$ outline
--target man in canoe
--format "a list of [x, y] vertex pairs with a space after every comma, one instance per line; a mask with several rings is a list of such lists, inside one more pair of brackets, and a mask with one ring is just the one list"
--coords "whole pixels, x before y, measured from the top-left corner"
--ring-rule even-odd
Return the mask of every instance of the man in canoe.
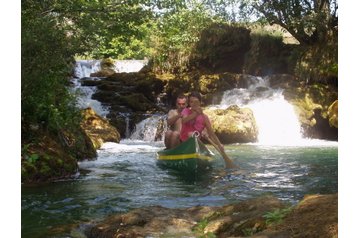
[[167, 123], [169, 129], [166, 132], [164, 141], [166, 148], [170, 149], [180, 144], [180, 142], [179, 138], [182, 125], [182, 120], [181, 122], [182, 117], [181, 113], [184, 108], [186, 108], [187, 104], [187, 100], [185, 96], [183, 95], [179, 95], [176, 100], [176, 109], [173, 109], [168, 112], [168, 116]]
[[201, 106], [201, 97], [200, 93], [196, 92], [192, 92], [188, 98], [189, 103], [189, 107], [182, 110], [181, 114], [182, 116], [182, 127], [180, 133], [180, 141], [182, 142], [186, 140], [196, 132], [200, 133], [200, 136], [204, 138], [217, 149], [222, 156], [225, 162], [227, 168], [238, 168], [233, 162], [226, 154], [223, 146], [218, 138], [214, 132], [209, 119], [207, 115], [203, 113]]

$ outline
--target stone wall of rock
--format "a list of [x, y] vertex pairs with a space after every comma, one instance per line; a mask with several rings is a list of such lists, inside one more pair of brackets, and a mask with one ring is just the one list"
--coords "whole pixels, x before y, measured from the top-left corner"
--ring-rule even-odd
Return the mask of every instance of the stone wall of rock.
[[247, 108], [239, 108], [236, 104], [225, 109], [216, 109], [206, 108], [204, 111], [208, 116], [211, 122], [214, 131], [222, 143], [242, 143], [255, 142], [257, 141], [258, 133], [257, 125], [251, 109]]

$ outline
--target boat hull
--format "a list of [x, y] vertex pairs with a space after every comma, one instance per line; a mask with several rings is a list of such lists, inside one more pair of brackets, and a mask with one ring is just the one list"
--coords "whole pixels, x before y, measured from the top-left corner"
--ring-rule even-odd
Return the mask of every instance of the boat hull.
[[188, 173], [195, 173], [210, 170], [214, 159], [214, 155], [198, 138], [192, 137], [175, 148], [166, 150], [162, 150], [157, 153], [157, 162], [159, 166], [176, 170], [177, 171]]

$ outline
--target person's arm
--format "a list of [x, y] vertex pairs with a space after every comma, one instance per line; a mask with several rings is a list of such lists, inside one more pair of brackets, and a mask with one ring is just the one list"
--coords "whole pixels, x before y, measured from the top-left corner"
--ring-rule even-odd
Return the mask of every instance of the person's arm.
[[201, 108], [200, 105], [200, 101], [198, 100], [197, 99], [193, 105], [192, 104], [190, 111], [191, 109], [191, 114], [187, 115], [189, 114], [186, 113], [187, 111], [184, 112], [182, 120], [182, 123], [185, 123], [196, 118], [199, 115], [203, 113]]
[[167, 125], [170, 126], [174, 125], [176, 121], [182, 117], [181, 113], [179, 113], [175, 114], [176, 110], [170, 110], [168, 114]]
[[224, 150], [224, 148], [220, 141], [214, 132], [214, 131], [211, 125], [209, 118], [204, 113], [205, 123], [205, 128], [206, 128], [209, 139], [210, 139], [222, 150]]
[[195, 111], [192, 111], [192, 113], [188, 115], [184, 112], [184, 115], [182, 112], [182, 123], [186, 123], [191, 120], [195, 119], [198, 115], [199, 114]]
[[210, 144], [211, 144], [216, 148], [223, 158], [225, 162], [226, 168], [232, 169], [233, 168], [239, 168], [239, 166], [235, 165], [233, 161], [229, 158], [224, 149], [224, 147], [214, 132], [209, 119], [205, 114], [205, 124], [208, 134], [208, 138], [207, 138]]

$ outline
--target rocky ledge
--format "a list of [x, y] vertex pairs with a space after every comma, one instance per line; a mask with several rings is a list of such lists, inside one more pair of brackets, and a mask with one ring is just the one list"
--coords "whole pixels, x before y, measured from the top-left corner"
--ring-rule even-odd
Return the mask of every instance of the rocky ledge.
[[158, 206], [146, 207], [133, 210], [128, 213], [111, 216], [102, 222], [90, 227], [86, 232], [86, 237], [181, 237], [250, 237], [257, 238], [298, 237], [338, 237], [338, 194], [331, 194], [329, 195], [306, 195], [304, 199], [294, 206], [287, 204], [272, 196], [265, 196], [233, 204], [220, 207], [197, 206], [191, 208], [171, 209]]

